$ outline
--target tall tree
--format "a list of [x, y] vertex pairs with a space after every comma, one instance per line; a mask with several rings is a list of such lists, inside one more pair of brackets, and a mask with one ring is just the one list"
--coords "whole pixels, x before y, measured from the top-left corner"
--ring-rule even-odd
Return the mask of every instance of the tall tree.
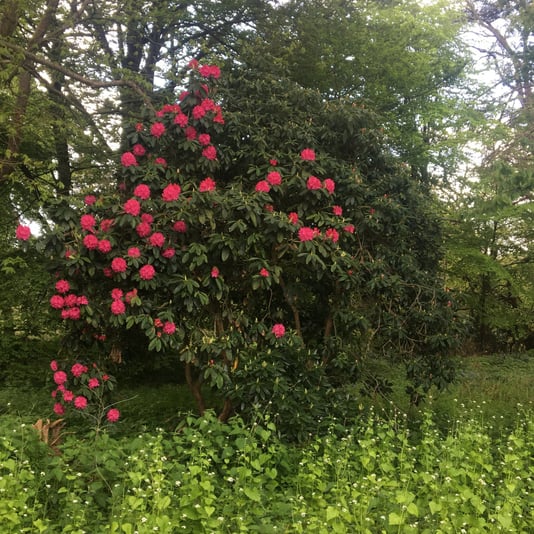
[[[452, 223], [449, 246], [450, 283], [464, 294], [465, 308], [473, 326], [473, 341], [477, 350], [516, 349], [524, 345], [533, 327], [534, 304], [531, 297], [534, 274], [532, 242], [533, 238], [534, 172], [532, 150], [534, 146], [533, 127], [533, 46], [534, 14], [531, 1], [470, 1], [464, 3], [469, 20], [466, 42], [474, 49], [479, 65], [478, 82], [472, 95], [475, 100], [473, 105], [484, 117], [484, 130], [470, 146], [476, 150], [477, 157], [471, 165], [461, 194], [456, 196], [450, 206]], [[481, 81], [480, 70], [486, 74]]]
[[350, 96], [365, 105], [369, 105], [383, 116], [383, 125], [393, 150], [412, 166], [414, 176], [429, 182], [429, 166], [445, 168], [448, 173], [455, 147], [452, 141], [452, 129], [465, 120], [458, 97], [452, 89], [460, 84], [462, 71], [467, 60], [459, 44], [458, 36], [463, 20], [462, 14], [448, 2], [435, 2], [423, 5], [416, 1], [388, 2], [373, 0], [361, 2], [341, 0], [295, 0], [284, 5], [279, 11], [276, 25], [265, 28], [263, 47], [279, 66], [286, 65], [291, 78], [305, 87], [318, 90], [327, 99]]
[[[6, 182], [9, 175], [29, 185], [38, 173], [32, 153], [26, 153], [25, 140], [45, 146], [47, 150], [42, 159], [52, 164], [48, 170], [50, 183], [65, 195], [72, 188], [74, 175], [78, 181], [89, 167], [94, 180], [94, 168], [107, 162], [126, 132], [120, 129], [122, 117], [127, 117], [142, 104], [150, 105], [157, 94], [173, 87], [178, 81], [169, 76], [170, 88], [161, 87], [160, 71], [177, 71], [184, 63], [184, 58], [231, 50], [235, 39], [259, 17], [263, 16], [268, 6], [264, 0], [180, 2], [169, 0], [154, 2], [76, 2], [10, 0], [1, 6], [0, 57], [3, 67], [0, 91], [6, 103], [1, 141], [3, 156], [0, 168], [0, 182]], [[42, 110], [39, 133], [32, 129], [33, 116], [30, 112], [32, 100], [38, 102]]]

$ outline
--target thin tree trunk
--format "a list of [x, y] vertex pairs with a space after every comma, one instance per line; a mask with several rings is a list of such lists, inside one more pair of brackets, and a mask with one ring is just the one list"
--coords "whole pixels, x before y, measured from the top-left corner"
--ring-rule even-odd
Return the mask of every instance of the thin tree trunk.
[[198, 411], [201, 416], [205, 413], [205, 402], [202, 394], [201, 387], [201, 383], [200, 379], [193, 377], [192, 366], [191, 362], [186, 362], [185, 367], [185, 375], [187, 383], [192, 394], [197, 404]]

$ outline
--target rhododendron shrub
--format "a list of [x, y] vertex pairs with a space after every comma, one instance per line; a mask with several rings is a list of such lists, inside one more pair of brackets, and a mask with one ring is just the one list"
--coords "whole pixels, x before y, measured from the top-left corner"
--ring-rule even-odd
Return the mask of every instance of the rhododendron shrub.
[[[311, 376], [318, 398], [301, 400], [319, 406], [321, 389], [331, 388], [325, 373], [330, 368], [349, 381], [356, 364], [341, 349], [342, 341], [355, 330], [354, 293], [361, 287], [362, 237], [357, 226], [367, 208], [356, 205], [354, 196], [340, 194], [354, 188], [354, 171], [335, 176], [326, 173], [319, 147], [301, 146], [287, 152], [258, 156], [249, 174], [235, 179], [217, 171], [222, 154], [215, 143], [225, 124], [224, 114], [215, 97], [219, 69], [194, 67], [189, 85], [176, 102], [168, 104], [135, 125], [130, 134], [131, 148], [120, 156], [119, 185], [114, 191], [93, 195], [99, 202], [85, 202], [82, 212], [59, 227], [61, 250], [57, 276], [62, 281], [50, 301], [78, 340], [83, 339], [109, 351], [118, 363], [124, 358], [125, 331], [142, 332], [149, 350], [177, 356], [185, 365], [185, 375], [203, 411], [200, 383], [204, 382], [220, 390], [227, 399], [224, 416], [233, 408], [274, 397], [282, 375], [292, 374], [305, 392]], [[265, 388], [259, 387], [258, 376], [268, 366], [273, 378]], [[289, 381], [285, 390], [278, 393], [281, 399], [292, 390]], [[68, 292], [77, 300], [67, 304]]]

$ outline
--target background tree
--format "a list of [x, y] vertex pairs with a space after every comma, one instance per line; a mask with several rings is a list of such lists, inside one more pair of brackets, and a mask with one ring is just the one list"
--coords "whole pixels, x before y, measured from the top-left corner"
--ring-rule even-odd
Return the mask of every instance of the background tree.
[[530, 345], [529, 334], [532, 330], [533, 308], [531, 295], [532, 265], [532, 205], [534, 186], [532, 151], [532, 4], [527, 2], [466, 2], [470, 24], [468, 28], [472, 34], [468, 38], [475, 48], [479, 61], [486, 73], [486, 82], [474, 86], [480, 89], [472, 96], [476, 101], [473, 107], [482, 115], [484, 128], [471, 145], [476, 155], [465, 180], [451, 203], [453, 225], [449, 245], [450, 284], [465, 293], [465, 307], [472, 322], [474, 349], [488, 351], [518, 349]]
[[458, 37], [464, 18], [451, 2], [435, 2], [423, 5], [419, 2], [348, 2], [340, 0], [309, 0], [289, 2], [274, 13], [276, 24], [260, 25], [259, 34], [263, 39], [257, 46], [258, 54], [266, 54], [278, 68], [286, 68], [290, 78], [304, 87], [318, 90], [324, 98], [334, 100], [340, 97], [352, 97], [379, 113], [392, 150], [412, 166], [413, 177], [430, 183], [430, 173], [450, 175], [458, 155], [453, 133], [465, 122], [466, 113], [456, 89], [462, 83], [462, 72], [468, 61]]

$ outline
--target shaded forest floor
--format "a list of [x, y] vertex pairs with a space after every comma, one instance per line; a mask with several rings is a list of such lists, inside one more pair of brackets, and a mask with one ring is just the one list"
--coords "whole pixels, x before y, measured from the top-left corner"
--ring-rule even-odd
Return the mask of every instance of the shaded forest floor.
[[[388, 363], [376, 363], [375, 371], [386, 377], [393, 385], [390, 395], [358, 396], [358, 404], [354, 408], [366, 413], [369, 408], [385, 412], [403, 412], [416, 419], [421, 411], [430, 408], [434, 413], [437, 422], [447, 426], [453, 420], [460, 405], [476, 405], [483, 416], [494, 421], [496, 429], [517, 415], [518, 405], [531, 408], [534, 403], [534, 353], [484, 355], [458, 358], [457, 380], [444, 391], [435, 391], [418, 407], [411, 407], [405, 391], [406, 382], [401, 378], [402, 370]], [[158, 382], [142, 384], [121, 384], [120, 375], [116, 399], [120, 401], [121, 416], [120, 433], [125, 435], [154, 428], [174, 429], [186, 415], [195, 413], [195, 404], [186, 386], [182, 384]], [[30, 423], [40, 418], [56, 418], [52, 412], [51, 386], [45, 383], [40, 387], [25, 388], [23, 384], [0, 387], [0, 416], [17, 416]], [[361, 385], [356, 383], [355, 387], [359, 391]]]

